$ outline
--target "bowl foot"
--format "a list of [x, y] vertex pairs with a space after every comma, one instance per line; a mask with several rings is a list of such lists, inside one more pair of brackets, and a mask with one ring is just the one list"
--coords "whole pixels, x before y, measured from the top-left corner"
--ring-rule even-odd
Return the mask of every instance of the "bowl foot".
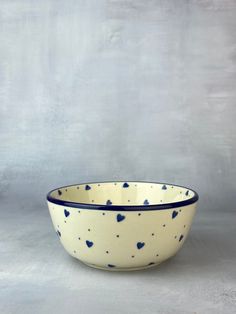
[[90, 267], [102, 270], [111, 271], [134, 271], [146, 269], [154, 267], [160, 264], [161, 263], [157, 263], [149, 265], [148, 265], [137, 267], [106, 267], [101, 266], [93, 264], [82, 262], [86, 265]]

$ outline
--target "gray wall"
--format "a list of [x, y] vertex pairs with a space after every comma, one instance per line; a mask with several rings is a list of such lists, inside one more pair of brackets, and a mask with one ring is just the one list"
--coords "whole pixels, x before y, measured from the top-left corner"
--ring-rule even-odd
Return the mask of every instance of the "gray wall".
[[218, 210], [233, 211], [235, 207], [236, 165], [235, 161], [236, 145], [236, 2], [232, 0], [187, 1], [134, 1], [130, 0], [90, 1], [7, 1], [0, 0], [0, 197], [5, 203], [18, 205], [26, 210], [45, 208], [45, 195], [48, 190], [57, 186], [85, 181], [122, 179], [163, 181], [186, 185], [195, 188], [201, 196], [200, 210]]

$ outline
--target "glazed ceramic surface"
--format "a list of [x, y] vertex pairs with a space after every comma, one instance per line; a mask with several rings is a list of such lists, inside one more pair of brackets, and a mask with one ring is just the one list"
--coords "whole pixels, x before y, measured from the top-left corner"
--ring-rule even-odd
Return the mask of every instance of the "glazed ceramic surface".
[[174, 255], [180, 249], [187, 237], [195, 211], [198, 198], [197, 192], [187, 188], [170, 184], [139, 182], [104, 182], [73, 185], [56, 189], [48, 193], [47, 198], [50, 213], [55, 230], [64, 248], [69, 254], [87, 264], [94, 267], [111, 270], [133, 270], [151, 267], [159, 264]]

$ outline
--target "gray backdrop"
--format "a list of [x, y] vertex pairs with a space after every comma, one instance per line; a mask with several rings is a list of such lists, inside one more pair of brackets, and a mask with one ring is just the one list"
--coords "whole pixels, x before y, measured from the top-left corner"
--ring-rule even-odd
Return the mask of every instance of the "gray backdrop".
[[[156, 308], [162, 313], [204, 313], [231, 313], [236, 301], [235, 271], [233, 267], [235, 254], [236, 136], [236, 2], [232, 0], [150, 1], [129, 0], [49, 1], [0, 0], [0, 181], [1, 219], [2, 289], [2, 313], [33, 313], [52, 312], [52, 308], [62, 312], [72, 304], [71, 312], [79, 305], [82, 313], [99, 312], [156, 313]], [[162, 181], [190, 186], [199, 192], [200, 198], [197, 216], [189, 239], [180, 255], [157, 270], [123, 275], [117, 275], [91, 270], [72, 260], [64, 253], [54, 236], [45, 201], [47, 191], [57, 186], [80, 182], [118, 179]], [[136, 306], [127, 304], [122, 300], [128, 293], [122, 294], [123, 280], [128, 284], [131, 302], [137, 296], [141, 303]], [[194, 287], [202, 287], [191, 292], [185, 285], [185, 277]], [[180, 277], [172, 282], [177, 264]], [[96, 297], [93, 301], [87, 296], [91, 288]], [[49, 295], [65, 295], [53, 302]], [[155, 297], [161, 283], [162, 287], [160, 300]], [[104, 294], [100, 295], [98, 282], [102, 281]], [[136, 290], [132, 285], [142, 285], [142, 292]], [[83, 284], [77, 284], [77, 277], [84, 279]], [[109, 302], [102, 303], [105, 294]], [[198, 273], [205, 275], [200, 280]], [[77, 299], [82, 294], [84, 301]], [[184, 294], [187, 302], [181, 299]]]

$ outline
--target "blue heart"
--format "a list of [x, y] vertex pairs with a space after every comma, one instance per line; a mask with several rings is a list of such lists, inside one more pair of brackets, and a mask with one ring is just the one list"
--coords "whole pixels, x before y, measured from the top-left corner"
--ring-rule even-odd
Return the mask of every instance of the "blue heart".
[[185, 194], [187, 197], [189, 194], [189, 190], [187, 190]]
[[110, 264], [106, 265], [111, 268], [116, 266], [111, 264]]
[[86, 244], [88, 247], [88, 248], [92, 247], [94, 243], [92, 241], [86, 240]]
[[138, 242], [137, 244], [137, 248], [140, 249], [144, 247], [145, 243], [143, 242]]
[[107, 200], [106, 205], [112, 205], [112, 202], [109, 200]]
[[125, 218], [125, 216], [120, 214], [118, 214], [117, 217], [117, 222], [120, 222], [124, 220]]
[[178, 214], [178, 212], [174, 210], [172, 213], [172, 219], [174, 219]]
[[129, 186], [129, 185], [126, 181], [123, 185], [123, 188], [128, 188]]
[[179, 243], [184, 237], [182, 234], [179, 239]]
[[58, 191], [58, 195], [62, 195], [62, 193], [59, 189]]
[[163, 185], [162, 188], [162, 190], [167, 190], [167, 189], [166, 185]]
[[58, 229], [57, 232], [57, 233], [59, 237], [61, 237], [61, 233]]
[[88, 185], [86, 185], [85, 188], [85, 190], [90, 190], [92, 188]]
[[146, 199], [143, 204], [145, 205], [149, 205], [149, 201]]
[[68, 217], [70, 214], [70, 212], [65, 209], [64, 208], [64, 213], [65, 217]]

